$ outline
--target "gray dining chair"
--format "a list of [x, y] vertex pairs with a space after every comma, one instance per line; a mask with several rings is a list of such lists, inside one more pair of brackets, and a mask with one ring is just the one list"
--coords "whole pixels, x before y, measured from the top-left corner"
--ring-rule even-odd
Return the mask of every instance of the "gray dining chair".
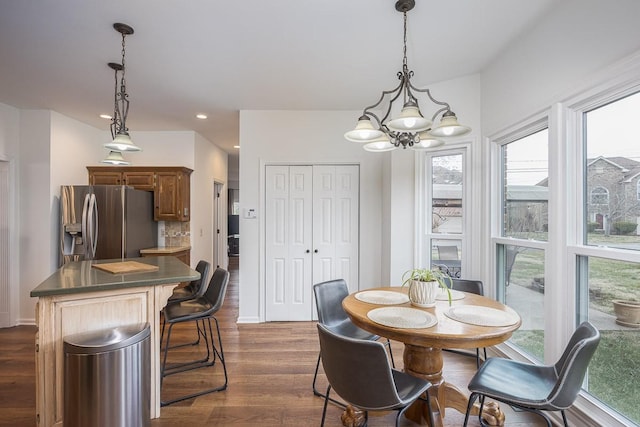
[[[380, 337], [364, 330], [356, 326], [350, 319], [342, 307], [342, 300], [347, 297], [349, 293], [345, 279], [336, 279], [315, 284], [313, 288], [318, 317], [319, 322], [336, 333], [350, 338], [362, 340], [377, 341]], [[312, 387], [315, 396], [325, 397], [325, 395], [316, 389], [316, 383], [320, 365], [321, 356], [319, 353], [316, 365]], [[390, 342], [387, 338], [386, 342], [393, 368], [395, 367]], [[329, 399], [333, 402], [339, 405], [344, 406], [341, 402], [333, 399]]]
[[[365, 411], [365, 420], [368, 419], [368, 411], [398, 411], [395, 422], [397, 427], [401, 416], [410, 405], [419, 399], [424, 400], [429, 408], [429, 396], [427, 390], [431, 387], [431, 383], [423, 379], [396, 370], [391, 367], [383, 342], [354, 339], [335, 332], [323, 324], [317, 323], [322, 364], [329, 383], [325, 395], [321, 425], [325, 422], [327, 407], [332, 389], [344, 400], [357, 408]], [[433, 425], [432, 417], [429, 424]]]
[[[483, 286], [483, 282], [479, 280], [463, 279], [455, 279], [454, 277], [451, 281], [451, 289], [483, 296], [484, 295]], [[475, 348], [475, 354], [468, 351], [456, 349], [444, 349], [445, 351], [463, 355], [466, 356], [475, 356], [477, 368], [479, 368], [482, 360], [480, 357], [480, 348]], [[482, 348], [484, 360], [487, 360], [487, 355], [486, 348]]]
[[[590, 322], [583, 322], [574, 332], [560, 359], [554, 365], [539, 365], [500, 358], [491, 358], [484, 363], [471, 380], [468, 387], [471, 393], [466, 412], [464, 426], [467, 426], [471, 409], [476, 399], [480, 398], [480, 415], [486, 398], [500, 401], [516, 408], [538, 414], [545, 419], [547, 426], [551, 427], [552, 423], [544, 411], [561, 411], [564, 427], [568, 427], [565, 410], [573, 404], [581, 388], [587, 368], [600, 340], [600, 333]], [[481, 415], [479, 417], [482, 426]]]
[[[168, 305], [163, 309], [164, 321], [168, 324], [167, 335], [161, 368], [161, 376], [160, 381], [161, 387], [165, 377], [186, 371], [214, 366], [218, 361], [222, 366], [224, 377], [224, 383], [220, 386], [209, 388], [167, 400], [161, 400], [161, 407], [177, 402], [196, 397], [205, 394], [225, 390], [228, 383], [227, 371], [218, 320], [215, 315], [223, 305], [229, 279], [229, 272], [221, 268], [217, 268], [214, 272], [204, 294], [200, 297], [194, 299]], [[169, 350], [172, 348], [170, 344], [172, 330], [175, 325], [192, 321], [201, 323], [203, 336], [206, 347], [206, 355], [200, 359], [169, 365], [167, 362]], [[212, 326], [212, 319], [216, 325], [217, 345], [215, 341]]]

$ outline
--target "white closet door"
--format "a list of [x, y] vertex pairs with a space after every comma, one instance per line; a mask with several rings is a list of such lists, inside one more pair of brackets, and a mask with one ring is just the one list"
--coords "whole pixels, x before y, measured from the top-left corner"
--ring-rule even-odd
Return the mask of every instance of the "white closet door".
[[265, 214], [266, 270], [266, 321], [296, 320], [305, 321], [312, 320], [314, 309], [312, 290], [313, 284], [332, 279], [345, 278], [352, 293], [358, 289], [358, 231], [359, 209], [359, 167], [355, 165], [336, 166], [330, 165], [309, 166], [266, 166], [266, 210]]
[[325, 165], [318, 165], [313, 168], [313, 241], [314, 246], [313, 263], [313, 282], [316, 283], [339, 278], [345, 279], [351, 292], [358, 290], [358, 228], [359, 206], [359, 167], [352, 165], [337, 166]]
[[311, 259], [312, 235], [312, 168], [308, 166], [266, 166], [266, 251], [267, 255], [266, 270], [266, 321], [295, 320], [310, 320], [312, 315], [312, 289], [309, 285], [312, 279]]

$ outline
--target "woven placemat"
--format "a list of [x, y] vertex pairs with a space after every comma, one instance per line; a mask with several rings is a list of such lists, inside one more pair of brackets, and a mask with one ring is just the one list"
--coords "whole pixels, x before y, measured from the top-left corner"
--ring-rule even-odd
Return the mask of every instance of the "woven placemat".
[[433, 315], [425, 311], [420, 310], [407, 307], [383, 307], [371, 310], [367, 313], [367, 317], [374, 322], [386, 326], [397, 328], [411, 329], [418, 328], [428, 328], [437, 324], [437, 318]]
[[355, 294], [355, 298], [360, 301], [374, 304], [385, 305], [403, 304], [410, 301], [406, 294], [400, 292], [390, 291], [371, 290], [369, 291], [363, 291]]
[[487, 307], [470, 305], [464, 305], [451, 307], [443, 313], [448, 317], [457, 321], [469, 324], [481, 326], [492, 326], [494, 327], [509, 326], [517, 323], [520, 319], [519, 315], [511, 309], [505, 311]]

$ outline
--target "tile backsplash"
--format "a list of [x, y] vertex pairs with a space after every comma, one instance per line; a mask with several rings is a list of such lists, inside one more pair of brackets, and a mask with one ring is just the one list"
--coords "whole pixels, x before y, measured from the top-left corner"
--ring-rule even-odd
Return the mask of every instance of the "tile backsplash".
[[180, 222], [164, 221], [164, 225], [159, 223], [159, 239], [158, 246], [191, 246], [190, 237], [190, 222]]

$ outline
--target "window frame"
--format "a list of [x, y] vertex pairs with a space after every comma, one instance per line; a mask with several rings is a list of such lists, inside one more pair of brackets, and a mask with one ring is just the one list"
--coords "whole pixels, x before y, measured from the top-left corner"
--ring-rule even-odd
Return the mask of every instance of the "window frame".
[[[431, 240], [449, 240], [461, 242], [460, 253], [461, 264], [460, 268], [464, 275], [469, 275], [472, 268], [472, 262], [469, 258], [471, 234], [471, 217], [468, 213], [472, 208], [471, 188], [472, 183], [471, 170], [472, 161], [471, 156], [471, 142], [462, 142], [455, 144], [450, 144], [430, 150], [417, 152], [416, 159], [416, 200], [417, 204], [416, 227], [417, 235], [414, 265], [423, 265], [428, 259], [428, 266], [431, 262]], [[462, 233], [434, 233], [431, 226], [433, 213], [432, 208], [433, 187], [427, 184], [432, 179], [432, 158], [458, 154], [462, 155], [463, 190], [462, 215]]]

